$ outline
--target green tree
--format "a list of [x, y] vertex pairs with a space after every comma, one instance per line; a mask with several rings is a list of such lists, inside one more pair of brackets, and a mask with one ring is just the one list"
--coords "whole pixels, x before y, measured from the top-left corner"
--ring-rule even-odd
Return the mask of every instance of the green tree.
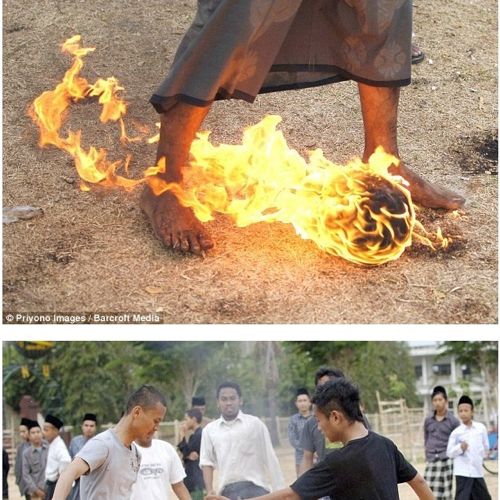
[[241, 347], [243, 343], [229, 342], [181, 342], [166, 341], [162, 342], [143, 342], [144, 350], [142, 354], [143, 359], [138, 373], [140, 380], [163, 384], [167, 393], [169, 404], [169, 415], [175, 418], [182, 418], [184, 411], [191, 406], [191, 398], [195, 395], [202, 395], [206, 396], [208, 413], [215, 416], [217, 412], [216, 403], [216, 388], [218, 384], [226, 380], [232, 380], [240, 383], [245, 395], [245, 389], [252, 386], [254, 380], [248, 380], [248, 372], [247, 365], [249, 360], [244, 359]]
[[[116, 422], [121, 415], [127, 396], [138, 383], [138, 379], [135, 375], [137, 365], [136, 360], [139, 354], [137, 347], [128, 342], [76, 342], [56, 342], [50, 354], [41, 359], [27, 359], [17, 352], [13, 343], [6, 346], [4, 350], [4, 393], [6, 402], [16, 410], [20, 398], [25, 394], [30, 394], [38, 401], [44, 413], [53, 413], [61, 417], [66, 424], [78, 425], [84, 413], [90, 411], [95, 412], [101, 422]], [[28, 366], [29, 377], [24, 379], [18, 366]], [[48, 371], [43, 375], [43, 365], [48, 366]]]
[[418, 401], [415, 390], [414, 370], [407, 343], [401, 342], [380, 342], [342, 341], [340, 342], [294, 342], [292, 348], [309, 354], [312, 359], [310, 366], [314, 366], [309, 378], [312, 378], [315, 370], [322, 365], [334, 366], [339, 368], [359, 386], [361, 395], [365, 409], [368, 413], [378, 411], [376, 396], [377, 389], [382, 399], [398, 399], [402, 397], [406, 399], [408, 406], [416, 405]]

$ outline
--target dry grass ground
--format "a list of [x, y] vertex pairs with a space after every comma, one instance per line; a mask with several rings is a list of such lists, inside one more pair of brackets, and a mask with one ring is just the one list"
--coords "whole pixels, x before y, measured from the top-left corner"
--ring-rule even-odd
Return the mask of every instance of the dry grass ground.
[[[431, 180], [465, 193], [469, 203], [459, 218], [440, 211], [423, 210], [419, 214], [430, 230], [440, 226], [456, 240], [450, 251], [433, 253], [416, 244], [397, 261], [378, 268], [362, 268], [320, 252], [313, 243], [298, 238], [290, 226], [258, 224], [239, 230], [224, 216], [208, 224], [217, 244], [205, 259], [177, 255], [163, 249], [152, 233], [137, 205], [138, 192], [80, 193], [73, 166], [63, 151], [37, 148], [37, 131], [26, 114], [27, 107], [42, 91], [53, 88], [68, 67], [68, 59], [57, 51], [62, 40], [81, 33], [85, 45], [98, 47], [88, 58], [83, 74], [91, 81], [114, 74], [126, 89], [130, 117], [154, 127], [157, 116], [147, 100], [167, 70], [196, 6], [196, 0], [91, 0], [68, 2], [60, 0], [6, 0], [3, 4], [4, 54], [3, 83], [3, 206], [30, 205], [43, 208], [44, 216], [3, 226], [3, 312], [159, 312], [166, 323], [497, 323], [497, 3], [493, 0], [451, 0], [436, 2], [415, 1], [415, 33], [428, 58], [414, 69], [413, 84], [402, 91], [400, 116], [400, 150], [407, 163]], [[262, 96], [252, 105], [238, 101], [217, 103], [203, 127], [212, 130], [215, 142], [238, 143], [243, 129], [270, 113], [283, 116], [282, 127], [290, 145], [302, 152], [320, 146], [327, 157], [339, 163], [362, 153], [363, 135], [356, 87], [351, 81], [331, 86]], [[109, 146], [116, 142], [113, 130], [96, 125], [99, 111], [94, 104], [75, 108], [71, 124], [84, 130], [85, 143]], [[155, 150], [153, 146], [135, 149], [138, 171], [152, 164]]]

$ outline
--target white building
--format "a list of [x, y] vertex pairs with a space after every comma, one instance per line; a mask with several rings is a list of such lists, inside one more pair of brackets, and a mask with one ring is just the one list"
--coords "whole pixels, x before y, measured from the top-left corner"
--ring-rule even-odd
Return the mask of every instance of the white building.
[[475, 410], [477, 419], [489, 424], [497, 421], [497, 409], [491, 406], [490, 392], [497, 392], [497, 388], [491, 388], [487, 386], [483, 372], [472, 372], [468, 366], [459, 364], [453, 356], [439, 356], [444, 350], [438, 342], [409, 342], [410, 348], [410, 353], [414, 366], [416, 381], [416, 391], [424, 406], [425, 415], [432, 411], [431, 398], [432, 391], [435, 386], [440, 385], [444, 387], [448, 393], [450, 409], [455, 410], [459, 399], [462, 394], [466, 393], [475, 401], [480, 401], [480, 405]]

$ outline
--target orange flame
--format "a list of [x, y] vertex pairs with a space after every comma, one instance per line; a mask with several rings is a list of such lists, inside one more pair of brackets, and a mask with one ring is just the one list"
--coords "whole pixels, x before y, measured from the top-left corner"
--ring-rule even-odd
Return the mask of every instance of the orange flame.
[[[122, 143], [144, 140], [143, 135], [133, 138], [126, 136], [124, 120], [128, 105], [118, 96], [123, 89], [115, 78], [101, 79], [91, 86], [80, 74], [83, 67], [83, 57], [96, 49], [80, 47], [80, 35], [65, 41], [61, 49], [73, 56], [73, 62], [62, 81], [54, 90], [45, 92], [36, 99], [28, 111], [40, 130], [40, 146], [53, 145], [69, 153], [74, 159], [76, 169], [82, 181], [81, 190], [89, 191], [91, 185], [116, 186], [129, 190], [144, 182], [148, 183], [155, 194], [172, 191], [184, 206], [191, 207], [199, 220], [208, 222], [217, 213], [229, 214], [240, 228], [259, 221], [290, 223], [302, 238], [312, 240], [324, 251], [360, 264], [377, 265], [397, 259], [412, 242], [412, 236], [434, 249], [432, 239], [445, 248], [449, 241], [440, 234], [430, 235], [417, 220], [411, 198], [402, 178], [390, 175], [387, 168], [400, 161], [379, 147], [366, 164], [356, 158], [344, 166], [336, 165], [324, 157], [321, 150], [311, 151], [309, 162], [288, 146], [282, 132], [275, 129], [281, 120], [280, 116], [267, 116], [258, 124], [244, 131], [242, 145], [212, 145], [209, 140], [209, 132], [200, 132], [191, 147], [192, 161], [185, 173], [186, 188], [165, 181], [157, 175], [165, 172], [167, 162], [163, 157], [157, 165], [145, 169], [141, 179], [132, 179], [118, 175], [117, 170], [123, 166], [127, 172], [131, 157], [113, 162], [107, 159], [107, 150], [92, 147], [85, 151], [81, 144], [81, 131], [69, 132], [65, 139], [59, 134], [72, 102], [97, 95], [102, 106], [101, 123], [119, 122]], [[147, 143], [157, 142], [157, 136], [146, 139]]]

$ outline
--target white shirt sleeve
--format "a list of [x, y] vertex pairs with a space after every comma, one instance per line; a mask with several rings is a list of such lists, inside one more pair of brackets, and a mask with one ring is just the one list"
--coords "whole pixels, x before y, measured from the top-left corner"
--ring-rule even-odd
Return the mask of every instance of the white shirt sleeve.
[[485, 457], [488, 455], [489, 449], [489, 443], [487, 431], [485, 426], [483, 426], [482, 431], [483, 452], [483, 457]]
[[200, 462], [199, 460], [200, 467], [206, 466], [217, 467], [217, 461], [214, 446], [211, 439], [207, 426], [204, 430], [202, 434], [200, 449]]
[[63, 441], [61, 444], [58, 448], [57, 458], [58, 462], [58, 469], [59, 475], [63, 472], [66, 467], [70, 464], [72, 460], [67, 448]]
[[173, 446], [169, 445], [169, 443], [163, 443], [168, 446], [168, 453], [170, 457], [169, 464], [169, 478], [170, 484], [176, 484], [183, 481], [186, 476], [185, 470], [179, 457]]
[[459, 439], [458, 430], [460, 428], [456, 428], [450, 435], [447, 447], [446, 455], [450, 458], [455, 458], [463, 453]]
[[264, 448], [264, 456], [266, 460], [269, 473], [273, 490], [274, 491], [281, 489], [285, 487], [285, 483], [281, 468], [272, 445], [268, 429], [262, 421], [261, 424], [262, 440]]

